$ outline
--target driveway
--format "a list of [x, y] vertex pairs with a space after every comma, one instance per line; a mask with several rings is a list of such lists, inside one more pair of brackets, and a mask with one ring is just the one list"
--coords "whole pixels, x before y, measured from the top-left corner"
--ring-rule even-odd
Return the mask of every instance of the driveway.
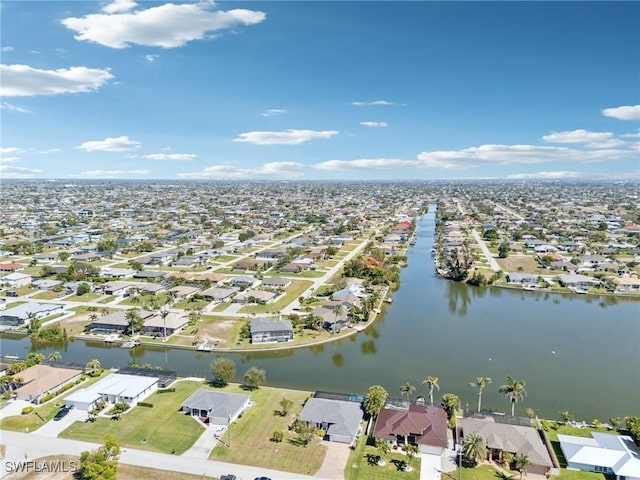
[[321, 467], [315, 475], [315, 477], [320, 478], [334, 480], [343, 480], [345, 468], [349, 457], [350, 449], [348, 445], [334, 442], [322, 441], [322, 443], [327, 449], [323, 463]]
[[48, 422], [37, 430], [37, 434], [40, 435], [50, 437], [56, 437], [73, 423], [77, 421], [83, 422], [87, 419], [88, 415], [87, 411], [80, 410], [72, 408], [67, 415], [58, 421], [52, 420]]
[[204, 431], [192, 447], [182, 454], [182, 456], [207, 460], [211, 451], [218, 442], [218, 438], [215, 436], [218, 429], [225, 428], [224, 426], [212, 425], [206, 427]]

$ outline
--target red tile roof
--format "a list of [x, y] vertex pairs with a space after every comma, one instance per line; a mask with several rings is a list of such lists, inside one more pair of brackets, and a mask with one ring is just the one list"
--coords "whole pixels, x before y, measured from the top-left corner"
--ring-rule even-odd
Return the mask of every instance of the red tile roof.
[[447, 448], [447, 416], [445, 410], [439, 407], [413, 405], [407, 410], [396, 410], [384, 408], [379, 414], [373, 436], [378, 439], [396, 440], [398, 436], [416, 436], [416, 443]]

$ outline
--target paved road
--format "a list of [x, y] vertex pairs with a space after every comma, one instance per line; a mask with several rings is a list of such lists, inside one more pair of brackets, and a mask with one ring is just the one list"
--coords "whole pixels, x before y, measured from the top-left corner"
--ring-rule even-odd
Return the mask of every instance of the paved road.
[[[218, 477], [222, 475], [231, 473], [242, 479], [251, 479], [261, 476], [267, 476], [274, 480], [311, 480], [317, 477], [284, 472], [262, 468], [232, 464], [195, 458], [124, 448], [120, 457], [120, 463], [171, 471], [211, 477]], [[95, 450], [99, 445], [85, 442], [41, 436], [36, 433], [29, 434], [1, 430], [0, 435], [0, 442], [6, 446], [5, 457], [2, 462], [3, 467], [0, 471], [0, 479], [8, 473], [4, 467], [6, 462], [31, 460], [45, 456], [66, 455], [79, 456], [82, 451]]]
[[480, 247], [490, 266], [492, 270], [497, 272], [501, 269], [499, 265], [480, 236], [476, 229], [471, 231], [477, 243]]

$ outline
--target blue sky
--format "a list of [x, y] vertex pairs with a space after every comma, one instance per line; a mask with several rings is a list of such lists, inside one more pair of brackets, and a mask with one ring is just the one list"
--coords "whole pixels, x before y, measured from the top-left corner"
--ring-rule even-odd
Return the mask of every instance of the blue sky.
[[1, 178], [274, 179], [343, 179], [548, 178], [602, 179], [611, 178], [640, 178], [640, 2], [218, 2], [139, 2], [120, 0], [108, 2], [1, 2]]

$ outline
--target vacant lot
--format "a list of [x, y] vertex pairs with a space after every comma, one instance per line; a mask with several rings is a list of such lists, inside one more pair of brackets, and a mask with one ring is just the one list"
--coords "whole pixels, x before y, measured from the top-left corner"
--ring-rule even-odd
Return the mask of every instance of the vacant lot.
[[532, 256], [526, 255], [511, 255], [505, 259], [495, 258], [504, 273], [513, 272], [519, 272], [518, 267], [522, 267], [521, 271], [528, 273], [532, 273], [540, 275], [554, 275], [567, 272], [564, 272], [544, 269], [540, 267], [536, 260]]
[[[295, 445], [295, 432], [288, 431], [288, 427], [302, 408], [302, 404], [309, 396], [308, 392], [267, 388], [263, 387], [251, 393], [252, 401], [256, 403], [246, 411], [242, 418], [235, 422], [222, 438], [222, 442], [215, 447], [210, 458], [217, 460], [241, 464], [259, 466], [292, 472], [312, 475], [321, 467], [325, 454], [325, 448], [318, 437], [314, 438], [308, 446]], [[276, 413], [280, 408], [279, 403], [284, 396], [294, 403], [289, 415], [283, 417]], [[284, 441], [277, 443], [270, 440], [276, 430], [284, 433]], [[239, 386], [229, 386], [227, 390], [242, 392]]]

